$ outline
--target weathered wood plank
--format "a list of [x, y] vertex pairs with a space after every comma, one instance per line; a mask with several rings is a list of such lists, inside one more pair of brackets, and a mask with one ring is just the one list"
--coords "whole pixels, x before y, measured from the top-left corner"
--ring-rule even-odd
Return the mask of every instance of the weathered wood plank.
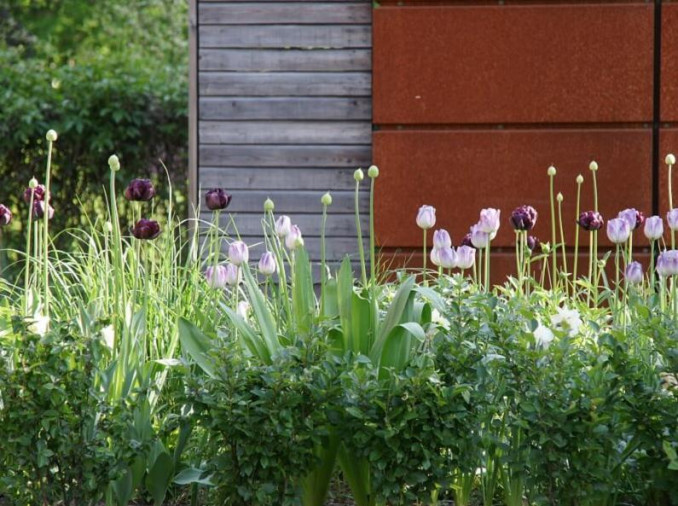
[[[328, 235], [335, 237], [356, 237], [356, 232], [354, 214], [339, 214], [331, 212], [328, 213], [326, 229]], [[262, 232], [262, 224], [263, 212], [259, 213], [251, 214], [238, 213], [234, 218], [235, 224], [240, 234], [244, 236], [259, 236]], [[306, 237], [319, 237], [321, 226], [321, 215], [318, 214], [298, 213], [290, 215], [293, 223], [298, 225]], [[227, 213], [223, 213], [220, 218], [220, 226], [225, 230], [229, 229], [231, 219]], [[206, 222], [212, 222], [212, 212], [201, 212], [201, 218]], [[367, 224], [367, 215], [364, 220], [363, 226]]]
[[204, 97], [199, 100], [199, 119], [204, 120], [303, 120], [371, 120], [371, 99], [363, 97]]
[[371, 48], [371, 29], [369, 25], [333, 25], [325, 26], [303, 25], [265, 25], [261, 26], [249, 25], [202, 25], [199, 30], [200, 34], [199, 40], [201, 48], [277, 48], [284, 49], [293, 48], [308, 49], [319, 48], [323, 49], [366, 48]]
[[202, 166], [227, 167], [355, 167], [368, 167], [371, 162], [371, 145], [351, 146], [343, 146], [339, 147], [322, 145], [308, 146], [282, 145], [200, 145], [199, 150], [200, 162]]
[[[232, 214], [246, 213], [263, 213], [263, 203], [269, 197], [274, 201], [277, 214], [285, 214], [292, 215], [296, 213], [320, 213], [322, 208], [320, 198], [324, 192], [299, 190], [290, 191], [280, 190], [252, 190], [248, 191], [240, 191], [234, 194], [232, 201], [228, 208], [228, 212]], [[354, 193], [350, 191], [332, 191], [333, 203], [330, 209], [333, 214], [354, 213]], [[361, 212], [367, 212], [369, 205], [367, 198], [369, 191], [361, 192], [359, 205]], [[203, 199], [200, 200], [201, 212], [207, 212]]]
[[273, 72], [269, 73], [257, 72], [253, 73], [243, 72], [206, 72], [201, 74], [199, 86], [201, 96], [350, 96], [371, 96], [371, 89], [372, 81], [370, 72]]
[[371, 50], [367, 49], [335, 50], [331, 49], [325, 50], [265, 50], [229, 49], [201, 49], [199, 53], [199, 70], [204, 71], [269, 71], [273, 72], [280, 71], [316, 71], [320, 72], [367, 71], [371, 70]]
[[266, 2], [253, 2], [251, 3], [224, 3], [200, 4], [198, 11], [200, 24], [236, 25], [247, 24], [259, 25], [266, 24], [320, 24], [371, 23], [372, 6], [365, 3], [307, 3], [303, 4], [295, 2], [280, 3]]
[[351, 190], [356, 186], [353, 178], [354, 168], [316, 168], [230, 168], [201, 166], [200, 183], [203, 189], [218, 187], [224, 187], [230, 191], [254, 189], [267, 190], [316, 190], [320, 191]]
[[345, 122], [333, 121], [329, 122], [313, 121], [296, 122], [292, 121], [200, 121], [199, 126], [200, 144], [207, 144], [362, 144], [369, 140], [371, 133], [371, 125], [368, 121], [356, 122]]

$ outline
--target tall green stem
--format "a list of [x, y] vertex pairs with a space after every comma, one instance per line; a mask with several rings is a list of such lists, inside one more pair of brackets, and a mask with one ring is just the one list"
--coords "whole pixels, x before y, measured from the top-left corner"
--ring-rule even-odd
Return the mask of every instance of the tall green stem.
[[423, 280], [424, 286], [428, 286], [427, 273], [427, 229], [423, 229]]
[[576, 283], [578, 276], [578, 269], [579, 247], [579, 225], [576, 223], [579, 218], [580, 211], [581, 191], [581, 185], [583, 181], [583, 177], [579, 175], [576, 180], [577, 184], [576, 209], [575, 214], [575, 238], [573, 266], [573, 291], [576, 295]]
[[[562, 213], [562, 196], [560, 193], [557, 200], [558, 202], [558, 215], [559, 229], [561, 245], [563, 272], [567, 276], [568, 272], [565, 241], [563, 226]], [[565, 290], [566, 294], [569, 293], [568, 279], [566, 276], [565, 281]]]
[[367, 286], [367, 278], [365, 260], [365, 256], [363, 240], [361, 229], [359, 207], [359, 191], [360, 181], [356, 179], [355, 193], [354, 197], [355, 215], [355, 221], [359, 245], [359, 252], [361, 268], [361, 275], [363, 286]]
[[[669, 211], [673, 209], [672, 188], [672, 173], [673, 163], [668, 163], [668, 189], [669, 207]], [[675, 230], [671, 229], [671, 248], [675, 250]]]
[[30, 277], [31, 255], [31, 239], [33, 216], [34, 197], [35, 191], [32, 187], [30, 197], [26, 241], [26, 265], [24, 274], [25, 276], [24, 285], [25, 313], [28, 315], [30, 309], [29, 306]]
[[51, 178], [51, 163], [53, 147], [53, 140], [48, 136], [48, 152], [46, 172], [45, 187], [43, 215], [44, 231], [43, 254], [44, 302], [44, 315], [47, 319], [47, 325], [49, 325], [49, 311], [50, 301], [49, 278], [48, 247], [49, 249], [49, 216], [50, 198], [51, 194], [50, 190]]
[[551, 224], [551, 253], [552, 275], [552, 288], [556, 288], [557, 284], [557, 263], [556, 230], [555, 200], [554, 191], [554, 180], [556, 172], [555, 167], [551, 166], [548, 171], [549, 178], [550, 200]]
[[485, 249], [485, 291], [489, 293], [490, 289], [490, 242], [489, 239], [487, 245]]
[[375, 237], [374, 214], [374, 195], [376, 178], [370, 175], [371, 179], [370, 198], [370, 213], [369, 217], [370, 225], [370, 279], [373, 286], [376, 282], [376, 268]]
[[320, 315], [324, 317], [325, 300], [326, 278], [326, 249], [325, 238], [327, 214], [327, 206], [323, 202], [322, 211], [321, 234], [321, 292]]

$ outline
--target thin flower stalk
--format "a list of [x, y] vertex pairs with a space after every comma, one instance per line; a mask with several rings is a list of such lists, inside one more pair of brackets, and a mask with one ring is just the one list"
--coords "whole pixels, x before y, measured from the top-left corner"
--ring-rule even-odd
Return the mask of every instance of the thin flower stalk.
[[356, 182], [354, 194], [355, 221], [358, 241], [358, 245], [361, 269], [361, 277], [363, 286], [367, 286], [367, 282], [366, 265], [363, 238], [361, 229], [359, 205], [359, 194], [360, 182], [364, 177], [363, 173], [361, 169], [357, 169], [354, 174], [354, 178]]
[[[563, 275], [568, 276], [568, 269], [566, 252], [565, 239], [563, 227], [562, 210], [563, 195], [559, 192], [557, 196], [558, 210], [558, 218], [562, 257]], [[567, 277], [565, 279], [565, 292], [568, 293], [569, 289], [568, 290], [569, 282]]]
[[48, 211], [51, 198], [50, 190], [51, 180], [51, 169], [53, 145], [57, 137], [56, 132], [51, 130], [47, 132], [48, 150], [45, 184], [45, 192], [44, 199], [45, 207], [43, 215], [44, 240], [43, 245], [43, 269], [44, 297], [44, 314], [49, 326], [49, 312], [50, 300], [49, 277], [49, 264], [48, 260], [49, 238], [49, 222], [50, 216]]
[[[573, 270], [573, 284], [574, 288], [573, 291], [576, 295], [576, 283], [578, 276], [579, 243], [579, 226], [575, 224], [575, 233], [574, 256], [573, 263], [574, 261]], [[577, 186], [575, 218], [575, 223], [578, 218], [580, 214], [581, 194], [581, 188], [583, 181], [583, 176], [578, 175], [576, 179]]]
[[27, 316], [30, 310], [29, 303], [30, 305], [29, 295], [31, 287], [30, 286], [31, 251], [32, 221], [33, 223], [33, 210], [35, 195], [35, 189], [31, 187], [28, 212], [28, 218], [26, 240], [26, 249], [25, 256], [26, 260], [24, 285], [25, 313]]
[[550, 203], [551, 225], [551, 269], [552, 287], [556, 289], [557, 283], [557, 260], [556, 227], [555, 200], [554, 187], [554, 180], [556, 173], [555, 167], [551, 166], [548, 169], [547, 173], [549, 177], [549, 193]]

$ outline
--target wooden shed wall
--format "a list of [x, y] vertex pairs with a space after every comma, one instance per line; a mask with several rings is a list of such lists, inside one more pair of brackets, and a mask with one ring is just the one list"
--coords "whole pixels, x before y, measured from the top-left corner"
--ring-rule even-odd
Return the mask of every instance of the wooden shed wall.
[[[225, 187], [234, 197], [229, 209], [234, 215], [241, 236], [252, 245], [261, 238], [261, 220], [264, 200], [269, 197], [276, 203], [276, 214], [288, 214], [301, 228], [312, 260], [319, 260], [320, 198], [325, 191], [331, 191], [334, 200], [328, 220], [328, 257], [337, 260], [357, 250], [355, 226], [353, 219], [353, 171], [358, 167], [366, 168], [371, 162], [371, 2], [366, 0], [284, 1], [223, 1], [191, 0], [191, 136], [193, 149], [191, 153], [192, 195], [200, 201], [201, 217], [209, 219], [201, 194], [209, 187]], [[367, 193], [362, 193], [361, 204], [365, 225], [367, 221]], [[257, 257], [264, 248], [252, 252]], [[228, 215], [221, 224], [227, 225]]]

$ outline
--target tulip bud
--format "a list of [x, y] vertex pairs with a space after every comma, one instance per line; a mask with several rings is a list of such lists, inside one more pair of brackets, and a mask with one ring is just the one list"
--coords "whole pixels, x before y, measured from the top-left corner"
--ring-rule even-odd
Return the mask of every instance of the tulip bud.
[[468, 269], [473, 267], [475, 260], [475, 256], [476, 250], [472, 247], [467, 245], [463, 245], [458, 247], [456, 251], [456, 259], [457, 267], [461, 269]]
[[481, 231], [488, 233], [491, 236], [490, 239], [493, 239], [497, 232], [500, 227], [500, 210], [492, 208], [487, 208], [480, 211], [480, 218], [478, 224], [477, 224]]
[[602, 217], [599, 213], [594, 211], [586, 211], [581, 213], [577, 222], [583, 229], [590, 231], [598, 230], [603, 227], [604, 221]]
[[584, 179], [582, 175], [580, 173], [576, 178], [576, 183], [580, 185], [583, 183]]
[[668, 250], [660, 254], [657, 260], [656, 269], [658, 275], [664, 278], [669, 276], [678, 275], [678, 250]]
[[286, 237], [290, 233], [291, 225], [291, 221], [289, 216], [283, 215], [278, 218], [275, 223], [275, 232], [278, 237]]
[[264, 211], [267, 212], [273, 212], [273, 211], [275, 207], [273, 200], [269, 198], [267, 198], [264, 203]]
[[142, 218], [135, 224], [131, 231], [133, 236], [138, 239], [143, 240], [150, 240], [154, 239], [159, 236], [161, 230], [159, 225], [157, 221], [148, 219]]
[[667, 216], [666, 217], [668, 225], [671, 230], [678, 230], [678, 208], [675, 208], [667, 212]]
[[47, 141], [51, 142], [55, 142], [56, 141], [58, 136], [56, 131], [52, 129], [51, 129], [46, 133], [46, 137]]
[[363, 169], [358, 168], [354, 173], [354, 179], [358, 182], [362, 181], [364, 178], [364, 174], [362, 170]]
[[329, 207], [332, 203], [332, 197], [330, 193], [331, 192], [326, 192], [321, 198], [321, 202], [323, 206]]
[[120, 162], [118, 157], [114, 154], [108, 158], [108, 163], [111, 170], [115, 172], [120, 170]]
[[657, 240], [661, 238], [663, 234], [663, 222], [661, 216], [650, 216], [645, 222], [644, 231], [644, 235], [650, 240]]
[[612, 243], [619, 244], [626, 242], [629, 238], [631, 234], [631, 229], [628, 224], [624, 219], [618, 218], [614, 218], [609, 220], [607, 224], [607, 234], [608, 238]]
[[633, 261], [626, 266], [625, 273], [625, 278], [628, 284], [640, 284], [643, 280], [644, 275], [642, 266], [638, 261]]
[[450, 247], [446, 247], [439, 250], [439, 256], [440, 266], [446, 269], [451, 269], [456, 267], [457, 265], [456, 255], [454, 249]]
[[564, 199], [563, 195], [560, 191], [556, 196], [556, 198], [557, 202], [562, 203]]
[[514, 209], [511, 215], [510, 220], [515, 230], [527, 231], [532, 229], [536, 223], [537, 219], [537, 211], [532, 206], [524, 205]]
[[371, 165], [368, 170], [368, 177], [369, 177], [373, 179], [377, 178], [379, 175], [379, 170], [377, 166], [375, 165]]
[[598, 170], [598, 165], [596, 161], [591, 161], [589, 165], [589, 169], [594, 172]]
[[289, 232], [285, 238], [285, 243], [286, 247], [290, 250], [295, 250], [304, 246], [304, 241], [300, 230], [297, 225], [291, 225]]
[[528, 236], [527, 239], [527, 246], [530, 251], [533, 252], [538, 249], [541, 249], [541, 243], [540, 241], [537, 237], [533, 236]]
[[225, 277], [226, 283], [230, 286], [234, 286], [240, 283], [240, 270], [235, 264], [228, 263], [225, 267]]
[[150, 201], [155, 195], [155, 190], [152, 182], [148, 179], [133, 179], [128, 185], [124, 192], [125, 198], [130, 201]]
[[547, 171], [547, 175], [551, 177], [555, 176], [556, 174], [556, 168], [552, 165], [548, 167]]
[[[30, 204], [32, 195], [33, 202], [39, 201], [43, 201], [45, 197], [46, 189], [44, 185], [37, 184], [37, 180], [33, 179], [29, 183], [29, 187], [25, 189], [23, 196], [24, 201], [28, 204]], [[36, 186], [32, 187], [30, 186], [32, 181], [36, 181]]]
[[[34, 201], [32, 215], [34, 219], [41, 219], [44, 217], [45, 209], [45, 205], [46, 205], [44, 201]], [[54, 210], [52, 206], [47, 204], [47, 208], [48, 218], [50, 221], [54, 215]]]
[[258, 269], [260, 273], [266, 276], [270, 276], [276, 272], [276, 262], [273, 253], [266, 251], [261, 257], [258, 264]]
[[448, 232], [444, 229], [439, 229], [434, 232], [433, 237], [433, 242], [434, 248], [442, 249], [445, 248], [450, 248], [452, 244], [451, 238]]
[[249, 258], [249, 251], [247, 246], [244, 242], [240, 241], [234, 241], [229, 245], [228, 254], [230, 262], [235, 265], [239, 266], [248, 262]]
[[5, 226], [9, 224], [11, 222], [12, 218], [12, 214], [10, 209], [6, 206], [2, 204], [0, 204], [0, 226]]
[[627, 222], [631, 230], [632, 231], [636, 229], [642, 225], [645, 221], [645, 217], [643, 213], [632, 208], [629, 208], [618, 213], [618, 218], [622, 219]]
[[247, 319], [248, 315], [248, 313], [251, 307], [249, 303], [246, 301], [240, 301], [237, 306], [237, 311], [238, 315], [242, 317], [243, 319]]
[[206, 279], [209, 286], [216, 289], [222, 289], [226, 287], [227, 283], [227, 270], [224, 265], [208, 266], [204, 274]]
[[668, 165], [675, 165], [676, 161], [676, 159], [674, 155], [672, 154], [667, 154], [665, 159], [665, 163]]
[[434, 207], [427, 205], [423, 205], [419, 210], [417, 215], [416, 222], [419, 228], [426, 230], [431, 228], [435, 225], [436, 219], [436, 211]]
[[212, 211], [221, 210], [227, 208], [231, 201], [231, 196], [222, 188], [214, 188], [207, 191], [205, 195], [205, 203], [207, 208]]
[[471, 233], [469, 232], [462, 238], [461, 243], [462, 246], [473, 247], [473, 245], [471, 239]]
[[472, 244], [475, 248], [482, 249], [486, 248], [490, 242], [490, 234], [482, 230], [479, 225], [475, 225], [471, 227], [471, 240]]

